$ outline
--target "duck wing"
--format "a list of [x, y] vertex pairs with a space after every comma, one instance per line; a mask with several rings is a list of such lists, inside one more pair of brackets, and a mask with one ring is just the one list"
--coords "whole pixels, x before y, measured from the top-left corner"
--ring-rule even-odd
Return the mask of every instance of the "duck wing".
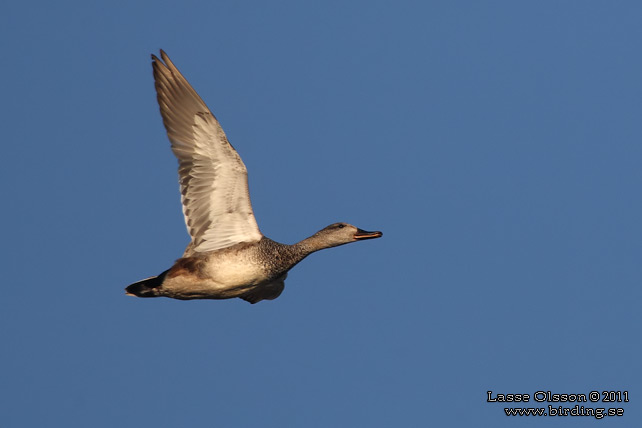
[[273, 282], [263, 285], [258, 289], [239, 297], [242, 299], [252, 304], [257, 303], [262, 300], [273, 300], [280, 296], [284, 289], [285, 284], [284, 283], [287, 276], [287, 273], [282, 276], [274, 280]]
[[161, 59], [152, 54], [152, 60], [156, 91], [161, 114], [173, 151], [179, 162], [179, 178], [183, 211], [188, 232], [192, 239], [193, 252], [206, 252], [228, 247], [238, 243], [259, 241], [262, 237], [255, 219], [250, 201], [246, 168], [239, 155], [229, 142], [220, 124], [196, 92], [171, 61], [165, 52], [161, 50]]

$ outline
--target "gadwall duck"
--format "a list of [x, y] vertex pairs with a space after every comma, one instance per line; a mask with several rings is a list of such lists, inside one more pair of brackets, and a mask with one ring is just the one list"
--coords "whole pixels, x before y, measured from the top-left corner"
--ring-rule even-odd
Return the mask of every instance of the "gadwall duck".
[[275, 299], [282, 293], [287, 272], [308, 255], [318, 250], [382, 236], [382, 231], [368, 232], [346, 223], [335, 223], [294, 245], [281, 244], [263, 236], [258, 227], [252, 209], [248, 189], [247, 170], [239, 155], [228, 141], [220, 124], [196, 92], [161, 49], [161, 59], [152, 54], [153, 73], [160, 111], [173, 151], [179, 162], [179, 179], [184, 217], [191, 240], [182, 257], [169, 269], [160, 274], [129, 285], [125, 290], [128, 295], [143, 297], [167, 297], [184, 300], [195, 299], [225, 299], [238, 297], [251, 303]]

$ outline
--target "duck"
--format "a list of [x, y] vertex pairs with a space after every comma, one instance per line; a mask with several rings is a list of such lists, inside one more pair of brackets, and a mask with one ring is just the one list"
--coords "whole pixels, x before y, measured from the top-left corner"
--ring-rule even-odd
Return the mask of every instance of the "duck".
[[130, 284], [125, 290], [127, 295], [144, 298], [153, 297], [164, 297], [181, 300], [204, 299], [226, 299], [239, 298], [253, 304], [265, 300], [275, 300], [283, 292], [288, 271], [309, 255], [320, 250], [381, 237], [382, 231], [366, 231], [344, 222], [333, 223], [300, 242], [291, 245], [279, 243], [264, 236], [260, 231], [252, 209], [249, 193], [247, 169], [238, 153], [230, 143], [215, 116], [164, 51], [160, 49], [160, 60], [155, 54], [151, 55], [155, 88], [161, 115], [173, 153], [177, 157], [181, 200], [186, 227], [191, 239], [182, 256], [170, 268], [159, 274]]

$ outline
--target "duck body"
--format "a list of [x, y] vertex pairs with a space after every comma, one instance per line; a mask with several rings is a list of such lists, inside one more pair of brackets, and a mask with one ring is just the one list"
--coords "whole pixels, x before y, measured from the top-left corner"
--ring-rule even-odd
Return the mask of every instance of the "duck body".
[[346, 223], [334, 223], [311, 236], [293, 245], [282, 244], [265, 237], [259, 230], [250, 202], [246, 168], [237, 152], [231, 145], [216, 118], [165, 53], [161, 51], [162, 60], [152, 55], [155, 84], [160, 111], [173, 151], [179, 162], [179, 179], [185, 224], [192, 239], [182, 257], [169, 269], [158, 275], [133, 283], [126, 288], [126, 294], [139, 297], [166, 297], [183, 300], [200, 299], [226, 299], [239, 297], [251, 303], [277, 298], [284, 289], [284, 282], [289, 270], [313, 252], [361, 240], [382, 237], [382, 232], [368, 232]]
[[[289, 270], [307, 255], [296, 246], [285, 245], [264, 237], [260, 241], [253, 243], [240, 243], [224, 249], [202, 254], [194, 254], [178, 259], [172, 267], [159, 276], [138, 282], [128, 287], [127, 293], [144, 297], [167, 297], [184, 300], [197, 299], [224, 299], [247, 296], [246, 300], [254, 300], [260, 291], [273, 292], [282, 284]], [[137, 284], [146, 283], [144, 290]]]

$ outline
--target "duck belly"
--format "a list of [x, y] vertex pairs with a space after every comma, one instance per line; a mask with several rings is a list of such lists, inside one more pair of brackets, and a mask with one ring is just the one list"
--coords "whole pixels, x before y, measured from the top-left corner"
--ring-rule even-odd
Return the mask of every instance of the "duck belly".
[[169, 271], [162, 285], [162, 292], [165, 296], [184, 300], [193, 299], [222, 299], [238, 297], [254, 290], [264, 283], [269, 282], [265, 270], [258, 265], [238, 258], [230, 257], [219, 257], [216, 261], [208, 260], [199, 264], [198, 269], [182, 269], [179, 263]]
[[243, 260], [231, 259], [218, 261], [214, 263], [209, 263], [204, 270], [207, 277], [217, 284], [224, 287], [255, 286], [267, 280], [266, 272], [263, 268], [255, 264]]

